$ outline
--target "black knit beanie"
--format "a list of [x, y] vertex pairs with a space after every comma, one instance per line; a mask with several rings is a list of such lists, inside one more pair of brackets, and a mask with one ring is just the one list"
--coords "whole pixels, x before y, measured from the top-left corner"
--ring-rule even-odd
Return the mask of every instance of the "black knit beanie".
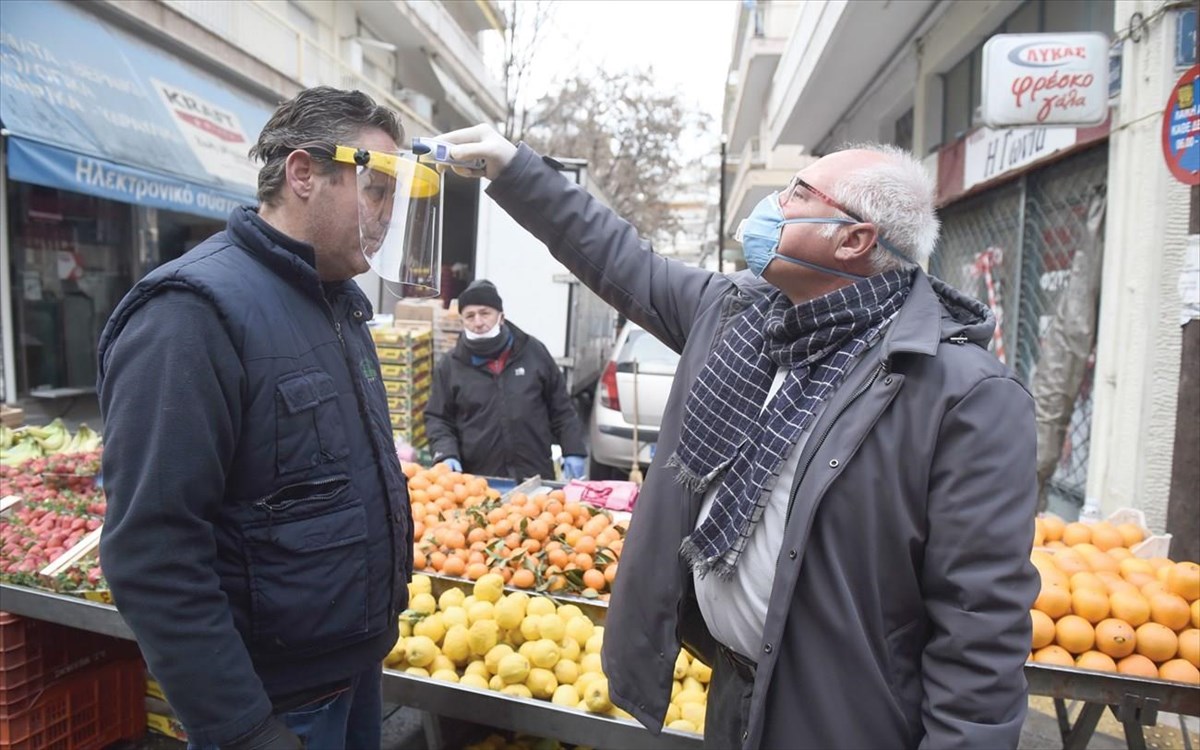
[[460, 311], [471, 305], [483, 305], [503, 312], [502, 300], [494, 284], [486, 280], [475, 280], [459, 295], [458, 302]]

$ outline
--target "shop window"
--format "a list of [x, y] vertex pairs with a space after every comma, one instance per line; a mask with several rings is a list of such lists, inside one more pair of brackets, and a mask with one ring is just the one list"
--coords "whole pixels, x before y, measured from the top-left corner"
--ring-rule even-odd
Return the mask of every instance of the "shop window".
[[913, 146], [914, 120], [914, 109], [911, 108], [895, 121], [893, 135], [893, 143], [898, 147], [911, 151]]
[[135, 259], [131, 205], [23, 183], [10, 183], [9, 223], [15, 322], [18, 390], [25, 393], [38, 388], [92, 388], [96, 379], [96, 342], [109, 315], [133, 284]]
[[972, 56], [968, 55], [948, 72], [944, 76], [943, 138], [947, 141], [953, 141], [965, 134], [971, 123]]
[[1007, 19], [1001, 28], [996, 32], [1011, 33], [1038, 33], [1041, 28], [1041, 17], [1043, 5], [1041, 0], [1030, 0], [1025, 3]]

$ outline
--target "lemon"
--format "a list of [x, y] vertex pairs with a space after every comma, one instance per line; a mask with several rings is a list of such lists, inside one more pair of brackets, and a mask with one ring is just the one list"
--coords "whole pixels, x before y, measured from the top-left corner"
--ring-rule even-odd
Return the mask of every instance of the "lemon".
[[454, 683], [459, 683], [459, 677], [456, 671], [452, 669], [441, 669], [432, 673], [431, 677], [436, 680]]
[[560, 657], [560, 653], [557, 644], [551, 640], [544, 638], [532, 643], [529, 655], [529, 659], [534, 666], [544, 669], [552, 669], [557, 663]]
[[479, 689], [485, 690], [489, 689], [489, 684], [488, 679], [478, 674], [468, 673], [459, 680], [459, 684]]
[[699, 683], [706, 684], [710, 682], [712, 673], [712, 669], [707, 665], [697, 659], [693, 659], [688, 670], [688, 675], [698, 681]]
[[417, 594], [410, 599], [409, 608], [425, 615], [430, 615], [436, 611], [437, 606], [437, 602], [431, 594], [427, 592], [422, 592]]
[[455, 664], [443, 654], [439, 653], [434, 659], [426, 668], [431, 674], [443, 670], [457, 671]]
[[678, 694], [678, 693], [682, 691], [682, 684], [677, 680], [672, 683], [671, 698], [672, 702]]
[[407, 637], [412, 635], [412, 624], [402, 616], [399, 619], [399, 635], [402, 637]]
[[603, 678], [603, 675], [593, 672], [585, 672], [580, 669], [577, 678], [573, 684], [582, 696], [588, 685], [594, 680]]
[[525, 698], [529, 699], [533, 697], [529, 688], [523, 684], [507, 684], [500, 692], [511, 696]]
[[523, 683], [527, 677], [531, 667], [528, 658], [515, 653], [504, 656], [499, 660], [497, 674], [503, 679], [506, 684]]
[[506, 656], [515, 652], [508, 644], [498, 644], [488, 651], [484, 659], [485, 666], [490, 674], [497, 674], [500, 660]]
[[595, 628], [594, 624], [586, 617], [581, 615], [573, 617], [566, 622], [566, 636], [572, 638], [579, 643], [586, 643], [593, 633]]
[[676, 680], [681, 680], [687, 675], [688, 669], [688, 664], [685, 652], [680, 651], [676, 659], [673, 672], [673, 678]]
[[477, 660], [471, 661], [464, 670], [464, 674], [473, 674], [482, 677], [486, 680], [491, 676], [491, 674], [482, 658]]
[[440, 642], [443, 638], [446, 632], [446, 627], [440, 614], [434, 613], [423, 618], [413, 626], [413, 634], [416, 636], [425, 636], [436, 643]]
[[578, 661], [581, 655], [582, 651], [577, 641], [569, 636], [563, 639], [560, 649], [561, 658], [573, 661]]
[[580, 700], [578, 693], [574, 686], [569, 684], [560, 684], [555, 690], [551, 698], [551, 702], [555, 704], [570, 707], [576, 706]]
[[705, 693], [705, 687], [697, 680], [690, 676], [685, 676], [682, 680], [682, 687], [684, 692], [697, 692], [702, 694]]
[[595, 633], [586, 640], [584, 647], [585, 654], [598, 654], [601, 652], [602, 644], [602, 634], [593, 632]]
[[705, 693], [684, 689], [671, 700], [681, 706], [688, 703], [695, 703], [704, 704], [706, 700]]
[[406, 651], [403, 637], [392, 649], [385, 658], [384, 663], [386, 667], [394, 667], [402, 663], [406, 660]]
[[608, 715], [627, 720], [632, 720], [633, 716], [614, 704], [613, 707], [609, 710]]
[[488, 688], [491, 690], [499, 692], [504, 688], [506, 684], [498, 675], [495, 675], [489, 679]]
[[486, 655], [491, 649], [497, 645], [499, 637], [499, 628], [495, 621], [489, 620], [478, 620], [472, 624], [469, 630], [469, 647], [472, 654], [481, 657]]
[[564, 624], [568, 623], [572, 618], [584, 616], [582, 610], [577, 606], [573, 604], [565, 604], [557, 608], [557, 614], [562, 619]]
[[519, 628], [507, 630], [505, 637], [506, 642], [515, 647], [518, 647], [523, 644], [527, 640]]
[[413, 575], [409, 585], [409, 589], [412, 594], [431, 593], [432, 589], [432, 581], [428, 576], [421, 574]]
[[494, 620], [494, 605], [489, 602], [478, 601], [467, 607], [468, 621], [472, 624], [485, 620]]
[[680, 707], [672, 703], [668, 705], [664, 726], [668, 726], [672, 722], [682, 718]]
[[424, 667], [432, 663], [440, 652], [432, 640], [425, 636], [414, 636], [406, 640], [406, 658], [409, 664], [415, 667]]
[[519, 627], [524, 617], [524, 607], [520, 601], [508, 596], [498, 601], [494, 606], [494, 614], [497, 624], [502, 628], [508, 630]]
[[461, 605], [464, 609], [469, 609], [470, 606], [478, 601], [475, 596], [472, 594], [466, 596], [463, 601]]
[[598, 679], [589, 684], [584, 693], [584, 699], [590, 712], [603, 713], [612, 708], [612, 706], [609, 695], [607, 679]]
[[605, 630], [604, 626], [600, 625], [596, 625], [593, 632], [593, 635], [598, 635], [602, 638]]
[[452, 587], [443, 592], [437, 601], [439, 610], [444, 611], [452, 607], [457, 607], [462, 605], [466, 595], [460, 588]]
[[672, 730], [691, 733], [696, 733], [697, 729], [694, 724], [684, 719], [679, 719], [670, 723], [667, 728]]
[[430, 676], [429, 672], [426, 669], [417, 667], [409, 667], [404, 671], [408, 674], [425, 678], [429, 678]]
[[580, 674], [579, 666], [576, 662], [561, 657], [554, 667], [554, 673], [557, 680], [560, 684], [574, 684], [577, 680]]
[[556, 608], [553, 600], [544, 596], [536, 596], [531, 598], [526, 607], [527, 615], [536, 615], [538, 616], [550, 614], [556, 614]]
[[473, 594], [478, 601], [486, 601], [493, 604], [499, 600], [504, 594], [504, 579], [498, 574], [491, 573], [481, 576], [475, 583], [473, 589]]
[[602, 664], [600, 654], [596, 653], [584, 654], [584, 656], [580, 663], [581, 670], [585, 672], [590, 672], [603, 673]]
[[697, 727], [703, 723], [705, 715], [705, 705], [700, 703], [685, 703], [680, 708], [681, 714], [683, 719], [690, 722]]
[[562, 619], [556, 615], [544, 615], [539, 618], [538, 624], [541, 637], [557, 642], [562, 640], [566, 633], [566, 626]]
[[551, 698], [558, 685], [557, 679], [550, 670], [542, 668], [532, 668], [528, 674], [525, 684], [530, 690], [533, 696], [542, 699], [547, 699]]
[[454, 625], [460, 625], [465, 626], [469, 625], [469, 619], [466, 611], [462, 606], [452, 606], [440, 613], [441, 617], [443, 623], [448, 629]]
[[538, 640], [541, 636], [540, 623], [542, 616], [531, 614], [527, 614], [521, 623], [519, 631], [524, 640], [529, 641]]

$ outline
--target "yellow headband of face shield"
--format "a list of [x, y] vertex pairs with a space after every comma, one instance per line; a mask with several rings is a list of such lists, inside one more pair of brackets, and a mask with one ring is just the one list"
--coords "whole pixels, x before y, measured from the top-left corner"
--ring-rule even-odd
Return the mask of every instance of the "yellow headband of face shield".
[[339, 145], [335, 147], [332, 161], [363, 167], [379, 172], [395, 179], [397, 191], [414, 198], [427, 198], [437, 195], [440, 189], [441, 179], [437, 171], [414, 160], [405, 158], [398, 154], [379, 151], [360, 149]]

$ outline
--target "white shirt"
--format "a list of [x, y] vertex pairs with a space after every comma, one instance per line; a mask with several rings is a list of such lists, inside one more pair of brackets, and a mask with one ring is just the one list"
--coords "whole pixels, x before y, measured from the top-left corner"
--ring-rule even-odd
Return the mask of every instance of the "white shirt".
[[[693, 572], [695, 590], [700, 610], [711, 633], [718, 642], [753, 661], [761, 650], [762, 637], [779, 554], [781, 550], [793, 480], [798, 469], [799, 458], [827, 400], [822, 404], [785, 457], [761, 518], [752, 531], [731, 577], [727, 581], [712, 572], [703, 578]], [[696, 527], [707, 519], [720, 483], [716, 482], [705, 492]], [[761, 411], [765, 409], [782, 384], [789, 370], [778, 368]]]

